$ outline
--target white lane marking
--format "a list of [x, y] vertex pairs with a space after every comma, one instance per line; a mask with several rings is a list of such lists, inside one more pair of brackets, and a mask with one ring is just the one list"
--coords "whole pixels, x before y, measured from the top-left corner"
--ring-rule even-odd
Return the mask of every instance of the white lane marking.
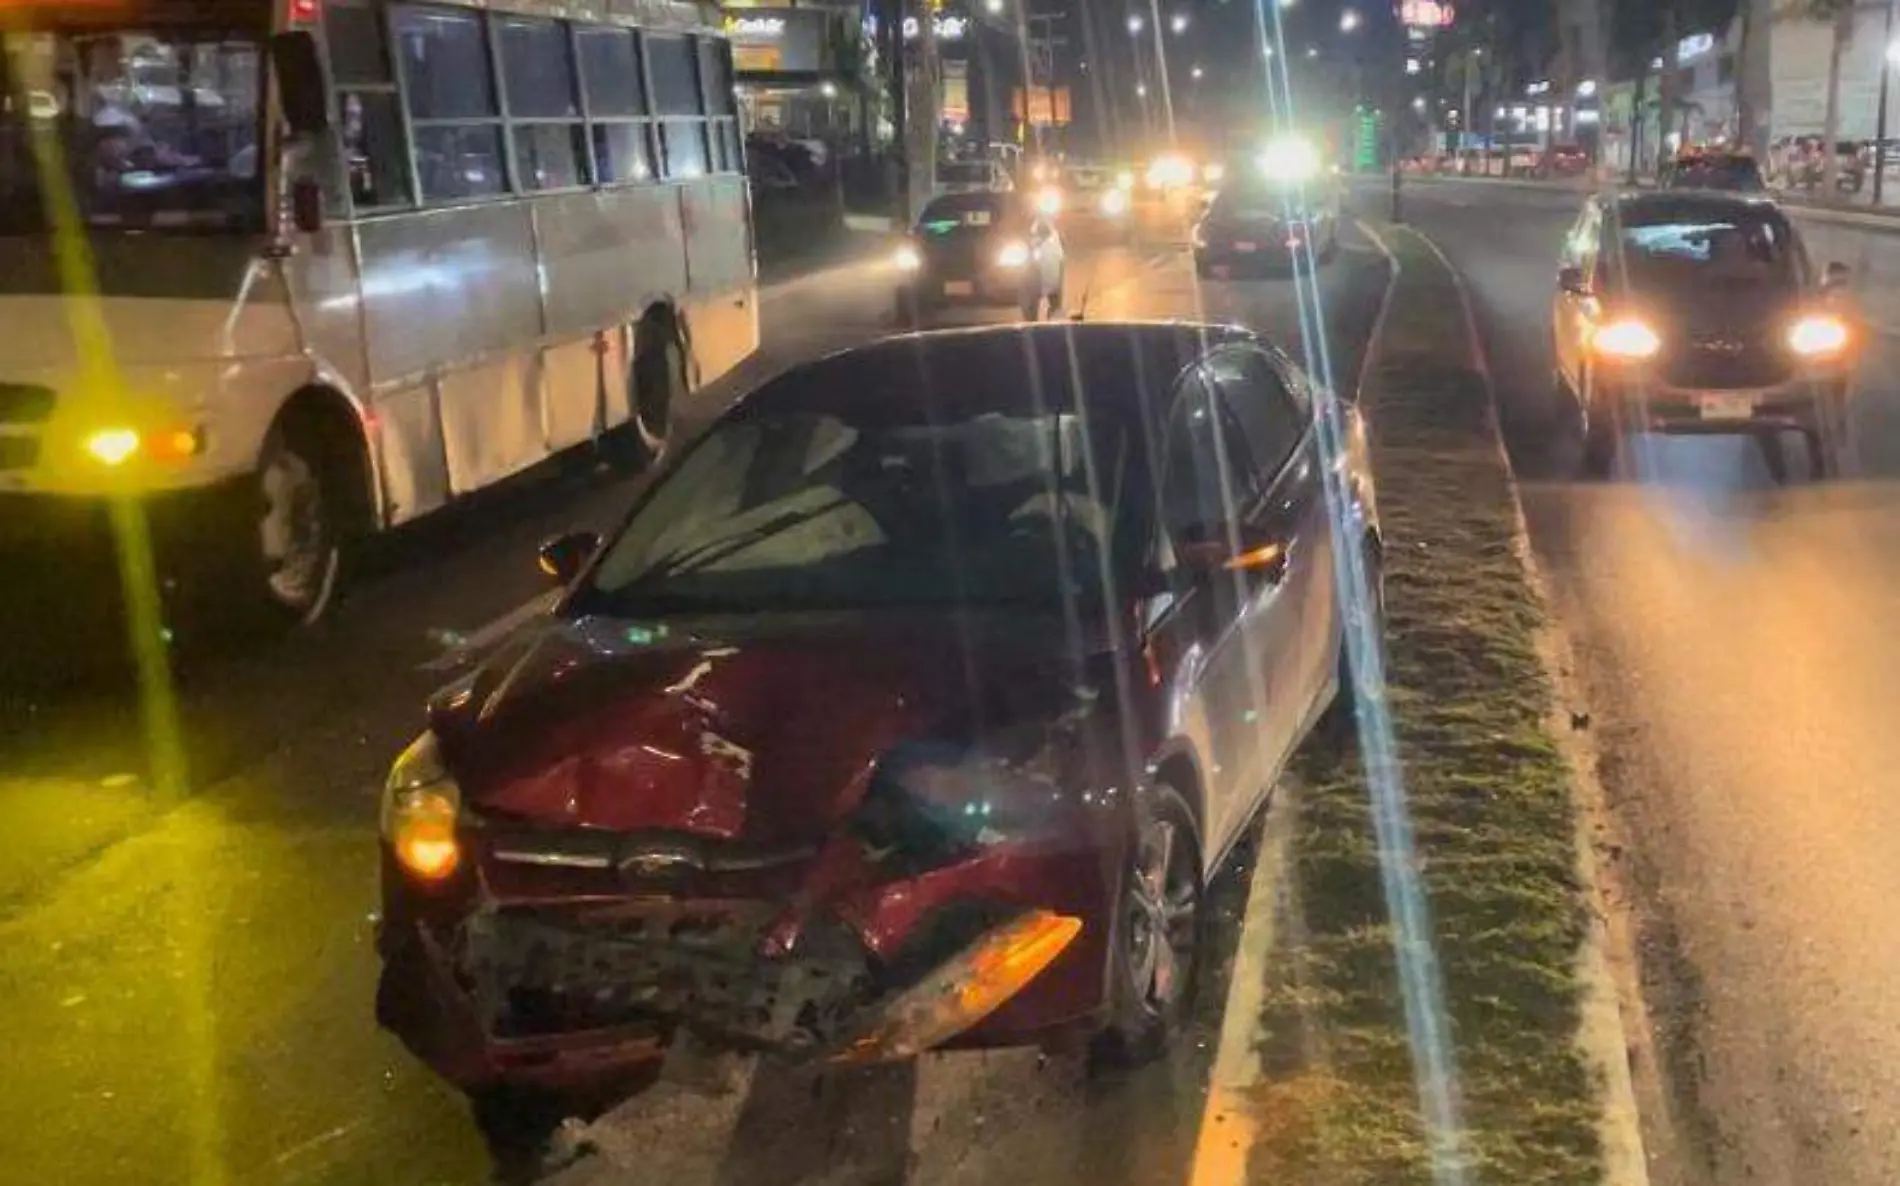
[[1257, 1105], [1247, 1098], [1261, 1076], [1256, 1050], [1269, 966], [1276, 948], [1281, 892], [1287, 883], [1290, 840], [1297, 808], [1297, 788], [1290, 778], [1281, 785], [1285, 804], [1278, 810], [1269, 809], [1250, 882], [1213, 1065], [1188, 1180], [1191, 1186], [1240, 1186], [1247, 1181], [1247, 1168], [1257, 1125]]
[[559, 591], [551, 591], [537, 596], [458, 638], [440, 655], [417, 666], [417, 671], [442, 672], [453, 670], [472, 661], [495, 644], [532, 619], [551, 610], [560, 597]]

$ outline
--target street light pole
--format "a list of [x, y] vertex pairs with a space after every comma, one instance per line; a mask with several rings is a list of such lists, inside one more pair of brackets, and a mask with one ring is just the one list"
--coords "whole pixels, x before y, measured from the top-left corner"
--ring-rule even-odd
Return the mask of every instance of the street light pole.
[[1872, 203], [1876, 208], [1882, 205], [1884, 180], [1887, 158], [1888, 112], [1890, 81], [1895, 65], [1896, 49], [1894, 40], [1895, 11], [1897, 0], [1888, 0], [1886, 15], [1878, 103]]

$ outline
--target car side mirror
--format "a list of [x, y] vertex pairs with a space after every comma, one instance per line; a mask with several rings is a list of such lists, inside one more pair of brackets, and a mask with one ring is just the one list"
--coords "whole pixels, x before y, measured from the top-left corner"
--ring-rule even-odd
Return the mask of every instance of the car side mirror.
[[573, 531], [555, 537], [544, 542], [538, 550], [538, 563], [541, 570], [555, 586], [563, 588], [573, 583], [601, 546], [601, 536], [593, 531]]
[[1576, 266], [1565, 266], [1559, 269], [1557, 284], [1560, 291], [1573, 295], [1588, 295], [1588, 285], [1583, 269]]
[[1831, 262], [1826, 265], [1820, 285], [1823, 291], [1832, 291], [1847, 287], [1851, 280], [1851, 270], [1848, 265], [1838, 262]]
[[270, 41], [270, 55], [275, 74], [280, 104], [284, 117], [293, 135], [308, 137], [324, 134], [330, 127], [328, 99], [319, 53], [314, 36], [306, 30], [275, 34]]

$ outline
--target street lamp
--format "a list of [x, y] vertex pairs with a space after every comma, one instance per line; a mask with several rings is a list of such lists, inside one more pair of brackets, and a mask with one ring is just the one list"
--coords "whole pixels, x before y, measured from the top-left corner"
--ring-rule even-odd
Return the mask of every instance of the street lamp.
[[1204, 76], [1203, 68], [1197, 64], [1192, 67], [1190, 73], [1192, 79], [1199, 80]]
[[993, 15], [1002, 13], [1005, 7], [1004, 0], [986, 0], [985, 5], [986, 11]]
[[1310, 60], [1315, 59], [1320, 55], [1317, 47], [1309, 46], [1305, 51], [1305, 57]]
[[1412, 101], [1412, 106], [1415, 111], [1421, 113], [1425, 111], [1427, 104], [1424, 96], [1416, 96]]
[[1127, 19], [1126, 24], [1127, 30], [1132, 35], [1138, 35], [1144, 27], [1144, 22], [1142, 17], [1138, 15], [1130, 15]]
[[1274, 55], [1274, 47], [1269, 43], [1263, 43], [1261, 47], [1261, 53], [1263, 58], [1272, 58]]
[[1343, 32], [1349, 33], [1359, 29], [1361, 22], [1360, 15], [1356, 10], [1348, 9], [1340, 16], [1339, 28]]
[[1135, 89], [1138, 97], [1145, 98], [1147, 95], [1147, 88], [1145, 83], [1138, 83]]
[[1170, 19], [1170, 31], [1178, 35], [1184, 33], [1189, 25], [1189, 17], [1183, 13], [1174, 13]]

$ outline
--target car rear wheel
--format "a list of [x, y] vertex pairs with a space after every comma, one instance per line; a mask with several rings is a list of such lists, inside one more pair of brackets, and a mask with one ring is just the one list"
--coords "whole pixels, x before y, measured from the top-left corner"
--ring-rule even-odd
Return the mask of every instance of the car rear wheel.
[[1159, 1058], [1186, 1015], [1195, 993], [1204, 941], [1202, 853], [1193, 815], [1178, 789], [1160, 782], [1138, 799], [1128, 863], [1118, 901], [1110, 971], [1110, 1018], [1094, 1045], [1097, 1061], [1110, 1066], [1134, 1066]]

